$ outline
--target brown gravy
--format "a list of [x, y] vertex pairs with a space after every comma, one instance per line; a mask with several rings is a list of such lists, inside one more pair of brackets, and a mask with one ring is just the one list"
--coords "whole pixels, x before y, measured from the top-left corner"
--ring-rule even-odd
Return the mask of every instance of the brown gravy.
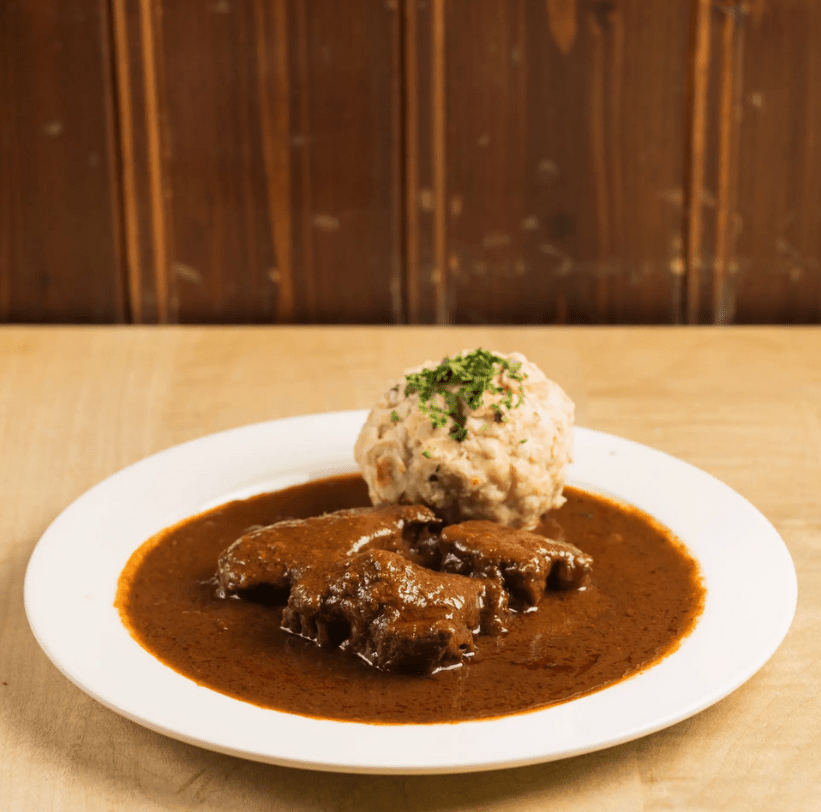
[[550, 514], [540, 531], [554, 536], [559, 526], [565, 538], [593, 557], [593, 581], [586, 590], [548, 593], [536, 611], [517, 615], [506, 636], [477, 638], [477, 655], [465, 666], [427, 676], [388, 674], [370, 667], [354, 655], [323, 648], [279, 629], [281, 608], [245, 600], [216, 598], [212, 579], [219, 553], [251, 526], [369, 504], [366, 487], [357, 474], [318, 481], [224, 505], [180, 523], [149, 540], [134, 555], [121, 576], [115, 601], [124, 623], [139, 643], [165, 664], [199, 684], [259, 706], [308, 716], [375, 723], [442, 723], [499, 716], [541, 708], [590, 693], [639, 672], [671, 652], [694, 626], [703, 607], [704, 593], [697, 564], [668, 531], [642, 512], [573, 488], [566, 488], [567, 504]]

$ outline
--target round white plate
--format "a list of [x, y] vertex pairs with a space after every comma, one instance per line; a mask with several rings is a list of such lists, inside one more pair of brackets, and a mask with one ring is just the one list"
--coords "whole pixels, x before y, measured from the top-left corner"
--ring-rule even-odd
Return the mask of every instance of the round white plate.
[[371, 773], [439, 773], [494, 769], [541, 762], [593, 751], [643, 736], [690, 716], [723, 698], [753, 675], [777, 649], [793, 618], [797, 594], [795, 571], [787, 549], [772, 525], [745, 499], [713, 477], [673, 457], [626, 440], [578, 428], [570, 483], [607, 494], [639, 507], [670, 528], [701, 563], [707, 594], [703, 616], [677, 651], [647, 671], [594, 694], [549, 709], [486, 721], [428, 725], [373, 725], [313, 719], [259, 708], [200, 686], [163, 665], [139, 645], [124, 628], [113, 604], [119, 575], [134, 550], [159, 530], [228, 499], [355, 469], [351, 451], [366, 412], [344, 412], [292, 418], [230, 430], [174, 447], [138, 462], [100, 483], [67, 508], [46, 531], [30, 559], [25, 582], [25, 607], [34, 634], [48, 656], [67, 677], [96, 700], [135, 722], [174, 738], [217, 751], [264, 762], [324, 770]]

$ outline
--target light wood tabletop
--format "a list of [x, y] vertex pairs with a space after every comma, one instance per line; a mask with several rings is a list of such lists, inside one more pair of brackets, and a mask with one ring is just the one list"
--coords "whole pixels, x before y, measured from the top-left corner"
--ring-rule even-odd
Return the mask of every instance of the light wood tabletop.
[[[821, 801], [821, 704], [818, 700], [821, 644], [821, 328], [457, 328], [351, 327], [237, 328], [7, 327], [0, 329], [0, 476], [3, 498], [0, 543], [0, 810], [141, 810], [546, 810], [745, 810], [817, 810]], [[491, 772], [429, 776], [355, 776], [271, 766], [203, 750], [140, 727], [95, 702], [65, 678], [38, 647], [26, 621], [23, 602], [24, 568], [40, 536], [65, 507], [104, 477], [158, 450], [223, 429], [291, 415], [369, 407], [390, 379], [409, 366], [479, 345], [502, 352], [521, 351], [564, 387], [577, 404], [577, 423], [653, 446], [702, 468], [730, 485], [762, 511], [784, 538], [797, 568], [799, 593], [796, 618], [781, 648], [753, 678], [718, 704], [668, 729], [607, 750], [550, 763]]]

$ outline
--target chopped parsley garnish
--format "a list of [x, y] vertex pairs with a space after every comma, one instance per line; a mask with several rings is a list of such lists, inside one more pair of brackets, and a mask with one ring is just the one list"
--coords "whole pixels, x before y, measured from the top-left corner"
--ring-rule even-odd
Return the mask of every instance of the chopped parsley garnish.
[[430, 459], [431, 457], [432, 456], [430, 451], [429, 450], [425, 450], [421, 453], [427, 458]]
[[[483, 396], [485, 392], [502, 395], [501, 404], [509, 410], [522, 404], [524, 396], [521, 384], [517, 391], [494, 383], [492, 379], [504, 370], [512, 380], [522, 382], [525, 376], [521, 371], [521, 363], [497, 356], [486, 350], [476, 349], [466, 354], [445, 358], [436, 369], [424, 369], [406, 376], [405, 396], [418, 393], [420, 410], [429, 416], [434, 429], [446, 426], [452, 419], [453, 423], [448, 433], [460, 443], [468, 436], [465, 426], [467, 415], [466, 409], [474, 410], [483, 405]], [[497, 416], [501, 414], [499, 405], [492, 404]], [[439, 402], [433, 399], [439, 395]], [[514, 395], [518, 397], [514, 405]]]
[[401, 421], [399, 416], [395, 410], [392, 410], [391, 415], [391, 419], [393, 422], [397, 422]]

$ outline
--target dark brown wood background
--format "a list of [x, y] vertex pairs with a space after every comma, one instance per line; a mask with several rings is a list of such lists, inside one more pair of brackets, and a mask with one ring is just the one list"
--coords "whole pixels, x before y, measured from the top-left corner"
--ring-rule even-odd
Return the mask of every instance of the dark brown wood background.
[[0, 320], [8, 322], [263, 323], [811, 323], [821, 321], [821, 4], [816, 0], [259, 0], [1, 0], [0, 13]]

